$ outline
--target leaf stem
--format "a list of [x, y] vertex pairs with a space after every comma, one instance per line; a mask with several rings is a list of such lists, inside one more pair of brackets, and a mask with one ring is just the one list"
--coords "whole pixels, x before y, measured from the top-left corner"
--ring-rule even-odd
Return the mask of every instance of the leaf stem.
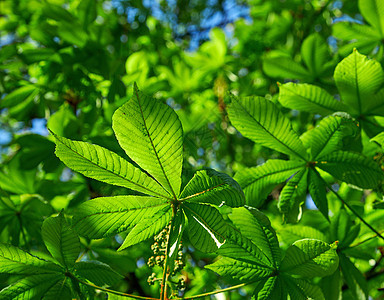
[[379, 237], [384, 240], [384, 237], [375, 229], [367, 222], [365, 221], [363, 217], [359, 215], [355, 209], [348, 203], [335, 191], [333, 189], [321, 176], [320, 177], [328, 188], [342, 203], [345, 206], [363, 223], [372, 231]]
[[135, 295], [112, 290], [95, 285], [82, 280], [74, 276], [71, 276], [72, 278], [76, 280], [80, 283], [96, 289], [113, 294], [121, 296], [130, 297], [135, 299], [150, 300], [159, 300], [156, 298], [147, 297]]
[[187, 297], [177, 298], [175, 299], [191, 300], [199, 298], [201, 298], [212, 295], [229, 291], [237, 289], [242, 287], [256, 282], [262, 279], [259, 279], [257, 280], [245, 283], [243, 283], [230, 287], [215, 291], [201, 294], [195, 296]]
[[[362, 241], [358, 242], [357, 243], [350, 246], [347, 248], [353, 248], [361, 245], [368, 241], [372, 240], [373, 239], [379, 235], [376, 234]], [[384, 230], [381, 230], [380, 233], [384, 233]]]
[[[169, 260], [170, 242], [170, 237], [172, 229], [172, 221], [171, 221], [168, 228], [167, 240], [166, 244], [165, 259], [163, 269], [163, 274], [161, 282], [160, 300], [166, 300], [168, 299], [167, 292], [167, 281], [169, 276], [170, 270], [168, 270], [169, 268]], [[175, 212], [174, 205], [173, 205], [172, 220], [175, 218]]]

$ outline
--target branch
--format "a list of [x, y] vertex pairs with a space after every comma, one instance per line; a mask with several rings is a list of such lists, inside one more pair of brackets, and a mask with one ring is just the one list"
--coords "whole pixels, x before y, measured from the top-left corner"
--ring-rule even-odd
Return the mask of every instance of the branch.
[[212, 295], [229, 291], [240, 288], [247, 285], [254, 283], [261, 280], [263, 278], [246, 283], [239, 284], [234, 286], [211, 292], [200, 294], [195, 296], [187, 297], [177, 298], [175, 299], [191, 300], [199, 298], [201, 298]]
[[130, 297], [135, 299], [150, 300], [160, 300], [157, 298], [146, 297], [135, 295], [129, 294], [117, 291], [112, 290], [95, 285], [82, 280], [74, 276], [71, 276], [71, 277], [80, 283], [96, 289], [113, 294], [126, 297]]
[[365, 221], [363, 217], [359, 215], [355, 209], [349, 204], [335, 191], [333, 189], [321, 176], [314, 167], [313, 168], [317, 174], [328, 188], [331, 192], [333, 192], [336, 197], [341, 201], [343, 205], [347, 207], [354, 215], [372, 231], [379, 237], [384, 240], [384, 239], [383, 235], [382, 235], [367, 222]]

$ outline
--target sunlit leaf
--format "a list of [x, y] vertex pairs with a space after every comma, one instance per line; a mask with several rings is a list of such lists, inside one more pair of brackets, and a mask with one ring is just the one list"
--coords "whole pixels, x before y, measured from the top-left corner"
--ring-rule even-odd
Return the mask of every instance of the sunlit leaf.
[[339, 258], [336, 252], [336, 247], [319, 240], [309, 239], [305, 239], [303, 240], [299, 240], [289, 247], [281, 264], [281, 271], [282, 271], [310, 278], [318, 276], [327, 276], [332, 274], [338, 266], [339, 262]]
[[182, 201], [206, 203], [210, 203], [216, 205], [227, 205], [233, 207], [242, 206], [245, 201], [243, 193], [238, 183], [226, 174], [217, 172], [217, 171], [211, 169], [207, 170], [198, 171], [184, 189], [179, 197], [183, 199]]
[[130, 100], [115, 112], [113, 118], [113, 128], [120, 144], [127, 154], [132, 159], [156, 179], [161, 184], [175, 197], [179, 194], [181, 183], [181, 174], [183, 157], [182, 140], [182, 129], [181, 124], [175, 112], [168, 106], [159, 101], [145, 95], [135, 86], [132, 99]]
[[164, 200], [158, 199], [151, 197], [129, 196], [116, 196], [114, 197], [106, 197], [93, 199], [82, 204], [76, 210], [73, 221], [74, 227], [80, 234], [92, 238], [99, 238], [112, 235], [121, 232], [128, 230], [137, 224], [147, 216], [162, 209], [167, 206]]
[[290, 122], [278, 109], [272, 102], [260, 97], [237, 98], [233, 97], [231, 105], [227, 108], [230, 119], [233, 125], [246, 137], [262, 145], [284, 153], [296, 158], [305, 160], [307, 155], [306, 150], [298, 136], [293, 130]]

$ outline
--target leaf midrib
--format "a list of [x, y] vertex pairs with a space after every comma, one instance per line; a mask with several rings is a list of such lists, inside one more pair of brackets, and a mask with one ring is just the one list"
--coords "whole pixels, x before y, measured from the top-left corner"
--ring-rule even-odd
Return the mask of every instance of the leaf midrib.
[[[309, 97], [307, 98], [306, 99], [303, 95], [298, 93], [293, 90], [290, 90], [291, 93], [295, 96], [305, 100], [306, 102], [310, 102], [310, 103], [320, 107], [326, 110], [333, 112], [335, 111], [334, 109], [326, 106], [318, 102], [315, 102], [307, 99], [309, 99]], [[338, 102], [336, 99], [329, 95], [334, 101], [336, 105], [342, 105], [342, 103]]]
[[[150, 195], [155, 194], [156, 195], [160, 198], [162, 198], [171, 199], [152, 190], [135, 182], [131, 181], [125, 177], [122, 176], [97, 164], [92, 161], [74, 150], [64, 143], [59, 139], [56, 138], [59, 142], [74, 153], [80, 156], [91, 164], [120, 178], [130, 183], [139, 187], [152, 193], [152, 194], [147, 194]], [[128, 162], [116, 154], [118, 157], [122, 159], [128, 163]]]
[[226, 183], [222, 183], [217, 185], [213, 187], [212, 187], [200, 192], [196, 193], [192, 195], [187, 196], [183, 198], [180, 198], [179, 201], [184, 201], [189, 200], [195, 197], [198, 197], [206, 193], [210, 192], [219, 187], [224, 185], [228, 185]]
[[[289, 150], [299, 158], [303, 160], [304, 161], [306, 161], [306, 159], [300, 154], [295, 151], [290, 147], [278, 139], [268, 130], [258, 121], [247, 111], [239, 101], [235, 100], [244, 112], [245, 111], [248, 116], [252, 119], [270, 136], [279, 143]], [[301, 142], [301, 141], [298, 137], [298, 141]], [[267, 99], [266, 101], [268, 101]]]
[[342, 120], [338, 125], [336, 130], [333, 131], [331, 135], [327, 138], [325, 143], [324, 144], [324, 145], [320, 151], [313, 159], [317, 159], [322, 157], [323, 156], [325, 155], [323, 154], [324, 155], [320, 155], [328, 144], [329, 142], [332, 138], [340, 129], [343, 125]]
[[97, 212], [90, 214], [89, 214], [84, 217], [77, 219], [77, 221], [75, 225], [76, 227], [76, 224], [85, 219], [92, 216], [105, 214], [122, 213], [127, 213], [131, 211], [139, 210], [161, 206], [166, 206], [167, 203], [160, 203], [162, 204], [157, 204], [155, 205], [138, 208], [127, 209], [115, 211], [107, 211]]
[[[276, 175], [276, 174], [286, 172], [292, 170], [299, 169], [301, 169], [306, 166], [304, 165], [300, 165], [302, 166], [289, 167], [291, 168], [277, 170], [270, 173], [265, 173], [258, 177], [257, 178], [253, 177], [253, 179], [250, 183], [243, 186], [243, 189], [245, 189], [249, 186], [252, 185], [259, 180], [262, 179], [267, 178], [265, 177]], [[287, 162], [289, 162], [288, 160]], [[297, 170], [299, 171], [301, 170]]]
[[[189, 210], [191, 214], [197, 216], [201, 223], [203, 223], [211, 232], [220, 237], [225, 241], [227, 239], [223, 235], [219, 233], [205, 222], [205, 220], [196, 212], [189, 206], [183, 206], [184, 211], [185, 210]], [[198, 203], [197, 205], [199, 205]], [[203, 230], [205, 230], [204, 228]]]
[[355, 50], [354, 60], [355, 68], [354, 67], [355, 75], [355, 81], [357, 97], [358, 104], [358, 108], [359, 116], [362, 112], [361, 111], [361, 104], [360, 91], [358, 81], [357, 64], [357, 55]]
[[152, 140], [150, 133], [147, 126], [146, 120], [145, 120], [142, 108], [142, 104], [141, 104], [139, 95], [137, 87], [135, 85], [135, 90], [136, 96], [140, 110], [140, 113], [143, 121], [144, 127], [147, 133], [147, 135], [153, 150], [155, 154], [157, 160], [168, 185], [172, 194], [173, 194], [173, 199], [175, 200], [178, 198], [177, 197], [171, 185], [167, 175], [161, 162], [155, 147]]

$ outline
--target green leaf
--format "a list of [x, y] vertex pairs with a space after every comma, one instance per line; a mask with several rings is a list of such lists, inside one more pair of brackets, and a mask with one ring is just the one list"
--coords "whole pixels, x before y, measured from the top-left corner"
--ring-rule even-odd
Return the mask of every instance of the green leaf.
[[59, 279], [50, 289], [45, 292], [44, 297], [43, 299], [46, 300], [50, 299], [55, 300], [69, 300], [73, 299], [72, 295], [72, 291], [70, 285], [70, 281], [68, 277], [60, 278], [59, 276]]
[[30, 254], [16, 247], [9, 245], [4, 244], [0, 244], [0, 273], [20, 275], [50, 274], [61, 272], [61, 268], [57, 265], [53, 263], [44, 260]]
[[85, 278], [95, 284], [100, 286], [107, 285], [112, 285], [119, 280], [123, 278], [123, 277], [112, 269], [108, 265], [98, 261], [85, 261], [76, 263], [75, 268], [75, 275], [79, 275], [83, 278]]
[[257, 241], [252, 241], [248, 238], [244, 236], [238, 228], [233, 228], [229, 227], [230, 232], [224, 245], [218, 250], [218, 254], [230, 258], [247, 263], [254, 264], [256, 268], [267, 268], [272, 270], [274, 269], [274, 265], [271, 258], [260, 248]]
[[49, 117], [47, 124], [47, 127], [50, 131], [55, 133], [57, 135], [71, 137], [77, 135], [79, 127], [79, 120], [75, 115], [72, 108], [66, 103], [61, 105], [59, 109]]
[[116, 196], [114, 197], [105, 197], [93, 199], [80, 205], [75, 212], [73, 221], [74, 227], [80, 234], [95, 239], [113, 235], [128, 230], [137, 224], [148, 215], [153, 213], [167, 206], [165, 199], [158, 199], [151, 197], [129, 196]]
[[358, 5], [359, 5], [359, 9], [364, 18], [375, 28], [379, 31], [382, 37], [384, 37], [384, 5], [383, 1], [379, 0], [359, 0]]
[[328, 45], [324, 39], [317, 33], [315, 33], [308, 36], [304, 41], [301, 48], [301, 54], [304, 61], [310, 71], [313, 75], [317, 77], [322, 75], [325, 65], [329, 61], [330, 57]]
[[330, 234], [331, 240], [339, 240], [339, 248], [345, 248], [349, 246], [358, 235], [360, 228], [359, 224], [354, 226], [352, 221], [349, 215], [345, 209], [341, 208], [333, 218], [331, 223], [330, 230]]
[[236, 99], [233, 95], [232, 102], [227, 108], [230, 120], [237, 130], [246, 137], [262, 145], [284, 153], [293, 157], [306, 160], [307, 155], [306, 150], [298, 136], [293, 130], [290, 122], [278, 109], [275, 104], [261, 97], [252, 97]]
[[182, 127], [177, 115], [169, 106], [147, 96], [138, 90], [137, 86], [135, 85], [132, 99], [125, 104], [116, 111], [113, 116], [113, 129], [121, 146], [126, 152], [128, 156], [151, 175], [171, 193], [175, 199], [179, 193], [181, 184], [181, 175], [183, 156], [182, 142], [183, 138]]
[[[53, 292], [57, 292], [57, 284], [63, 281], [64, 277], [64, 274], [41, 274], [39, 275], [34, 275], [23, 278], [22, 279], [7, 287], [0, 291], [0, 298], [3, 299], [25, 300], [30, 299], [43, 299], [52, 300], [57, 299], [58, 294], [53, 297]], [[62, 294], [63, 298], [58, 298], [60, 299], [71, 300], [72, 297], [68, 298], [68, 292], [66, 287]]]
[[52, 49], [48, 48], [37, 48], [35, 49], [27, 49], [23, 51], [21, 55], [22, 59], [27, 63], [25, 64], [30, 64], [43, 61], [54, 61], [58, 63], [62, 63], [60, 56]]
[[352, 136], [356, 135], [359, 130], [357, 122], [345, 113], [337, 113], [321, 120], [319, 124], [315, 128], [304, 133], [301, 137], [301, 139], [306, 147], [310, 148], [311, 158], [314, 160], [318, 159], [336, 150], [341, 150], [343, 146], [343, 137]]
[[56, 139], [56, 155], [70, 168], [88, 177], [111, 184], [128, 188], [147, 194], [159, 197], [166, 197], [170, 195], [152, 178], [113, 152], [100, 146], [78, 141], [74, 141], [58, 136], [53, 133]]
[[80, 240], [77, 235], [67, 223], [62, 213], [61, 213], [56, 217], [50, 217], [45, 220], [42, 227], [42, 236], [45, 244], [48, 250], [55, 259], [63, 266], [67, 269], [71, 268], [74, 264], [81, 250]]
[[78, 10], [78, 16], [81, 21], [83, 28], [85, 28], [95, 20], [97, 16], [97, 6], [95, 2], [91, 0], [84, 0], [79, 3], [79, 4], [77, 8]]
[[179, 251], [179, 246], [181, 245], [184, 231], [186, 226], [186, 223], [185, 216], [182, 210], [179, 209], [176, 213], [172, 221], [170, 228], [169, 243], [170, 247], [168, 255], [170, 259], [169, 260], [169, 266], [170, 270], [174, 270], [175, 262], [177, 258]]
[[302, 239], [307, 238], [315, 239], [325, 241], [327, 240], [325, 235], [320, 231], [312, 227], [303, 225], [284, 225], [281, 230], [278, 231], [278, 235], [280, 240], [282, 240], [285, 244], [289, 245], [297, 241]]
[[295, 109], [312, 113], [315, 112], [321, 115], [325, 116], [332, 113], [336, 111], [346, 111], [347, 107], [343, 105], [340, 101], [338, 101], [325, 90], [319, 87], [313, 85], [307, 84], [298, 84], [290, 82], [285, 84], [279, 85], [279, 101], [282, 105], [291, 109]]
[[335, 69], [334, 78], [342, 99], [343, 103], [347, 105], [352, 115], [357, 116], [366, 112], [366, 105], [363, 101], [370, 102], [370, 97], [376, 93], [382, 86], [384, 82], [384, 73], [379, 62], [369, 59], [365, 56], [354, 50], [353, 53], [339, 63]]
[[265, 282], [261, 282], [255, 290], [252, 297], [252, 300], [264, 300], [283, 299], [287, 299], [287, 292], [281, 280], [280, 276], [272, 276], [274, 277], [269, 277]]
[[[323, 293], [326, 300], [337, 300], [341, 299], [342, 284], [343, 282], [341, 278], [340, 271], [340, 269], [337, 269], [332, 275], [324, 277], [321, 279], [320, 284]], [[341, 261], [340, 259], [340, 263], [341, 265]]]
[[384, 173], [376, 162], [366, 157], [361, 154], [343, 151], [334, 151], [334, 152], [321, 158], [322, 160], [315, 166], [329, 173], [338, 179], [362, 188], [368, 189], [377, 187], [384, 177]]
[[150, 213], [146, 214], [144, 218], [131, 230], [118, 250], [120, 251], [130, 246], [150, 238], [161, 231], [170, 221], [172, 217], [172, 208], [168, 205], [163, 206], [159, 206], [157, 210], [153, 209]]
[[309, 299], [318, 300], [326, 300], [320, 288], [312, 284], [306, 280], [297, 278], [294, 278], [290, 276], [283, 276], [284, 285], [290, 295], [290, 299], [299, 300], [305, 300]]
[[254, 208], [249, 207], [248, 209], [242, 208], [233, 209], [232, 212], [229, 216], [236, 228], [238, 228], [243, 236], [249, 239], [265, 254], [268, 259], [269, 263], [276, 268], [280, 265], [281, 257], [281, 253], [275, 231], [274, 231], [268, 218], [262, 213], [258, 210]]
[[289, 223], [296, 223], [300, 217], [300, 206], [305, 200], [307, 189], [308, 168], [306, 168], [296, 173], [287, 183], [284, 187], [280, 194], [278, 205], [279, 210], [283, 214], [284, 220]]
[[347, 56], [352, 52], [354, 48], [358, 49], [362, 53], [367, 54], [371, 53], [373, 49], [381, 43], [381, 37], [380, 32], [374, 28], [364, 25], [348, 22], [338, 22], [332, 25], [332, 33], [336, 38], [349, 42], [346, 44], [341, 46], [338, 51], [342, 56]]
[[61, 21], [68, 22], [70, 23], [75, 21], [74, 17], [69, 11], [62, 7], [61, 6], [49, 3], [44, 3], [44, 5], [42, 9], [44, 16], [60, 22]]
[[[88, 38], [87, 32], [83, 30], [80, 24], [77, 21], [73, 22], [60, 22], [57, 31], [58, 35], [65, 41], [68, 43], [73, 44], [81, 48], [85, 46], [87, 42]], [[76, 27], [76, 30], [73, 30], [74, 27]]]
[[[365, 115], [370, 116], [384, 116], [384, 88], [380, 89], [376, 94], [374, 94], [368, 103], [366, 103]], [[374, 126], [378, 126], [375, 123]], [[376, 131], [379, 128], [375, 128]], [[367, 121], [370, 122], [369, 118]]]
[[375, 142], [379, 144], [383, 150], [384, 148], [384, 132], [382, 132], [380, 133], [371, 139], [370, 140], [371, 142]]
[[[349, 258], [342, 253], [340, 253], [340, 264], [343, 276], [347, 285], [354, 297], [354, 299], [368, 299], [369, 292], [368, 288], [368, 284], [363, 274], [359, 270], [351, 261]], [[360, 297], [363, 293], [364, 296]]]
[[232, 207], [236, 207], [244, 205], [245, 200], [243, 192], [238, 183], [226, 174], [217, 172], [217, 171], [211, 169], [198, 171], [185, 187], [180, 196], [180, 201], [207, 203], [217, 205], [226, 205]]
[[236, 173], [234, 178], [238, 181], [240, 185], [244, 190], [247, 204], [254, 207], [260, 207], [268, 196], [277, 185], [286, 181], [291, 176], [301, 169], [305, 165], [300, 161], [289, 161], [274, 159], [270, 159], [265, 163], [253, 168], [245, 168]]
[[39, 92], [39, 88], [38, 90], [35, 85], [26, 85], [21, 87], [20, 87], [7, 95], [1, 100], [0, 104], [0, 108], [6, 108], [13, 107], [21, 103], [26, 100], [34, 98]]
[[290, 57], [279, 56], [277, 57], [268, 57], [263, 60], [263, 69], [265, 73], [269, 76], [273, 78], [280, 78], [287, 79], [304, 80], [311, 81], [312, 79], [311, 74], [300, 64], [292, 60]]
[[308, 239], [302, 239], [304, 240], [297, 241], [289, 247], [281, 264], [281, 271], [309, 278], [328, 276], [332, 274], [337, 268], [339, 263], [339, 259], [334, 245], [330, 245], [320, 240]]
[[227, 276], [227, 275], [242, 281], [249, 281], [257, 279], [266, 278], [270, 276], [274, 272], [271, 269], [260, 266], [254, 264], [248, 263], [230, 258], [225, 257], [211, 264], [204, 267], [210, 269], [217, 273], [221, 276]]
[[194, 247], [203, 252], [213, 252], [220, 248], [225, 241], [227, 233], [227, 226], [223, 218], [217, 209], [209, 205], [190, 203], [184, 203], [182, 206], [185, 213], [188, 219], [188, 226], [187, 228], [189, 239]]
[[326, 195], [326, 186], [321, 176], [317, 171], [310, 168], [308, 174], [308, 190], [316, 206], [326, 219], [329, 221], [328, 214], [328, 203]]

